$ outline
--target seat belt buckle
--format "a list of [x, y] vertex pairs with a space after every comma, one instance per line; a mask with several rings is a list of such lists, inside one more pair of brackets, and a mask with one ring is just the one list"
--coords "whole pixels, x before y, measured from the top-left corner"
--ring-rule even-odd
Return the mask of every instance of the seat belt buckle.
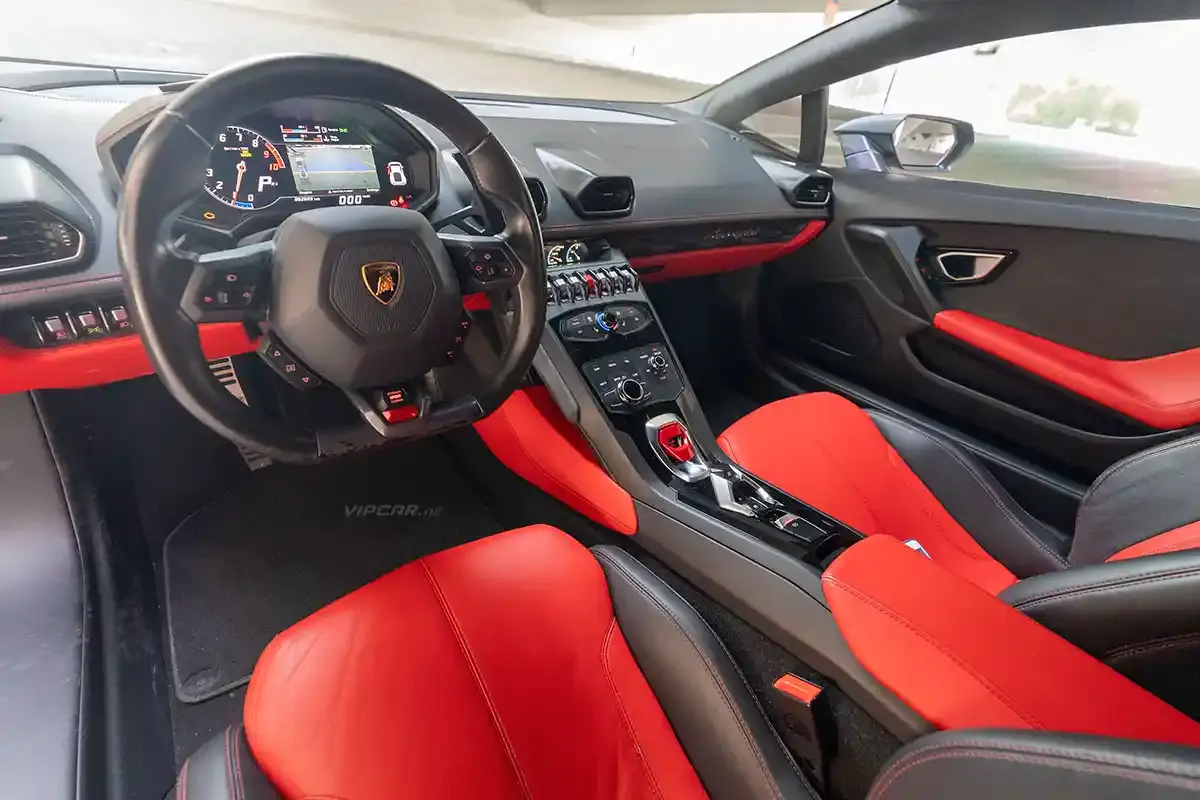
[[788, 745], [807, 763], [811, 775], [815, 776], [818, 790], [822, 790], [827, 784], [827, 770], [830, 759], [834, 754], [836, 740], [832, 735], [832, 722], [827, 709], [827, 703], [822, 697], [822, 687], [805, 680], [791, 673], [786, 673], [773, 683], [779, 705], [785, 717]]

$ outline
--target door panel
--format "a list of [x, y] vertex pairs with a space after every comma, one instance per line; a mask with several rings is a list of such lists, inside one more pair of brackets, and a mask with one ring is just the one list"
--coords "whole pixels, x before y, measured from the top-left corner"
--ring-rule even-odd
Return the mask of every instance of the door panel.
[[[1037, 192], [900, 175], [855, 172], [835, 169], [835, 218], [828, 231], [807, 248], [767, 269], [762, 297], [766, 344], [788, 363], [803, 360], [1085, 480], [1126, 455], [1181, 435], [1200, 420], [1200, 318], [1192, 309], [1200, 295], [1200, 210]], [[966, 284], [948, 282], [933, 262], [938, 249], [987, 251], [1014, 254], [983, 281]]]

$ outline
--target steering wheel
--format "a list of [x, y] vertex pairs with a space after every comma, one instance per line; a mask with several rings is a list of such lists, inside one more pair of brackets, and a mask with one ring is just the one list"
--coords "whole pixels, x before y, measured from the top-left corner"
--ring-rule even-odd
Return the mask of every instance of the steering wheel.
[[[453, 97], [415, 76], [379, 63], [337, 55], [275, 56], [230, 67], [199, 80], [173, 99], [146, 129], [128, 163], [118, 225], [118, 251], [130, 307], [149, 358], [167, 389], [198, 420], [231, 441], [283, 461], [312, 462], [323, 456], [393, 440], [430, 436], [488, 415], [516, 389], [532, 362], [546, 318], [545, 270], [541, 230], [528, 188], [514, 160], [479, 118]], [[336, 206], [297, 212], [281, 224], [271, 240], [202, 256], [182, 250], [172, 236], [172, 223], [199, 192], [213, 144], [226, 125], [271, 103], [302, 95], [356, 99], [406, 110], [441, 130], [459, 150], [459, 161], [482, 201], [434, 223], [414, 210], [379, 206]], [[308, 431], [289, 426], [242, 404], [213, 379], [201, 348], [197, 323], [237, 320], [281, 347], [315, 378], [341, 388], [361, 414], [358, 423]], [[464, 291], [486, 291], [494, 308], [501, 309], [502, 352], [473, 389], [452, 397], [419, 385], [409, 399], [418, 416], [395, 424], [371, 398], [374, 392], [432, 375], [461, 329]], [[196, 297], [222, 279], [256, 294], [249, 308], [209, 310]], [[477, 212], [486, 218], [494, 235], [438, 232]], [[485, 262], [487, 280], [476, 277]]]

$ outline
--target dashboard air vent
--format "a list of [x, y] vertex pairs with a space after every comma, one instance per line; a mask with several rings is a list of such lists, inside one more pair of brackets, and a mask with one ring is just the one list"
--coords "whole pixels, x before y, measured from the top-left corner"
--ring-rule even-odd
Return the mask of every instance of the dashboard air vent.
[[587, 217], [611, 217], [628, 215], [632, 210], [634, 199], [634, 187], [632, 179], [625, 177], [596, 177], [580, 190], [577, 199], [580, 216]]
[[84, 250], [84, 236], [78, 228], [35, 202], [7, 206], [0, 206], [0, 275], [10, 272], [70, 265], [82, 261]]
[[833, 182], [831, 177], [823, 175], [809, 175], [797, 184], [791, 191], [790, 199], [793, 205], [801, 207], [821, 207], [827, 205], [831, 195]]
[[539, 178], [528, 177], [524, 179], [530, 192], [535, 210], [539, 221], [545, 221], [548, 207], [548, 195], [544, 184]]

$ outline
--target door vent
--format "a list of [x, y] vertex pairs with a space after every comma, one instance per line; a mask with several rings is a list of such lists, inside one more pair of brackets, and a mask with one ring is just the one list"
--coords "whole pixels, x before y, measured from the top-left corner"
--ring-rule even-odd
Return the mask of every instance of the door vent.
[[539, 221], [545, 221], [548, 207], [548, 195], [544, 184], [539, 178], [527, 177], [525, 182], [530, 192], [536, 214]]
[[577, 200], [579, 214], [583, 217], [611, 217], [628, 215], [632, 210], [634, 199], [634, 185], [632, 179], [627, 177], [596, 177], [580, 190]]
[[52, 268], [71, 265], [82, 261], [84, 253], [84, 235], [77, 227], [40, 205], [34, 203], [0, 206], [0, 275], [20, 271]]

